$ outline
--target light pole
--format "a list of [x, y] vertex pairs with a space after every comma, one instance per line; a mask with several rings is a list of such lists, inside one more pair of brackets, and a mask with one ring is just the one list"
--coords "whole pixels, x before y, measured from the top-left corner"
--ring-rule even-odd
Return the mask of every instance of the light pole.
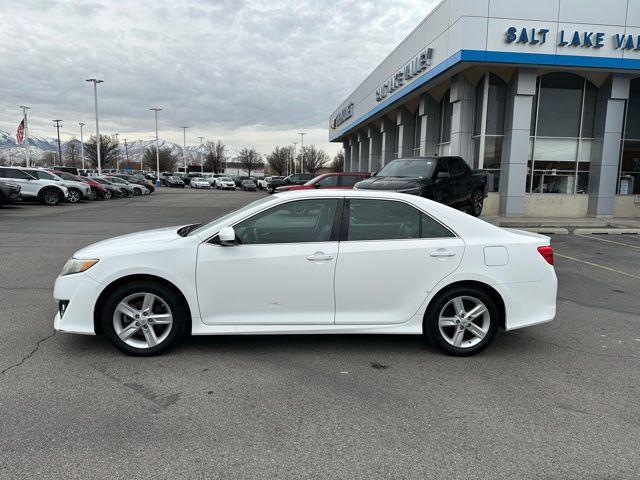
[[301, 137], [301, 168], [300, 173], [303, 173], [304, 169], [304, 135], [307, 133], [303, 132], [299, 132], [299, 134]]
[[117, 144], [116, 159], [116, 170], [119, 170], [120, 148], [119, 150], [119, 133], [114, 133], [113, 135], [115, 138]]
[[158, 185], [160, 182], [159, 156], [159, 148], [158, 125], [158, 112], [162, 110], [163, 109], [159, 108], [154, 107], [154, 108], [149, 109], [155, 112], [155, 119], [156, 141], [156, 151], [157, 171], [156, 184]]
[[296, 174], [296, 160], [297, 146], [298, 142], [294, 140], [293, 145], [293, 156], [291, 164], [292, 163], [291, 168], [292, 166], [293, 171], [292, 173]]
[[203, 160], [202, 156], [203, 150], [203, 141], [204, 137], [203, 136], [199, 136], [201, 137], [198, 137], [200, 141], [200, 152], [199, 150], [200, 155], [200, 159], [201, 173], [203, 173]]
[[98, 110], [97, 89], [97, 83], [103, 83], [103, 80], [92, 78], [94, 79], [87, 79], [86, 82], [92, 82], [94, 87], [94, 98], [95, 108], [96, 130], [96, 149], [97, 161], [98, 175], [102, 175], [101, 166], [101, 146], [99, 128]]
[[83, 128], [85, 125], [85, 123], [79, 122], [80, 129], [81, 143], [81, 163], [83, 171], [85, 169], [84, 154], [84, 149], [83, 132]]
[[25, 160], [26, 168], [30, 166], [29, 152], [28, 147], [28, 132], [27, 111], [31, 108], [28, 106], [20, 105], [20, 107], [23, 111], [23, 128], [24, 136], [23, 140], [25, 148]]
[[55, 119], [57, 120], [53, 120], [54, 124], [54, 128], [55, 126], [57, 130], [58, 151], [58, 161], [61, 166], [62, 162], [61, 143], [60, 139], [59, 130], [62, 125], [60, 125], [61, 119]]
[[186, 150], [186, 130], [190, 127], [186, 126], [179, 127], [183, 129], [183, 156], [184, 172], [186, 175], [187, 171]]
[[128, 149], [127, 140], [128, 139], [123, 139], [125, 148], [125, 156], [127, 165], [129, 165]]

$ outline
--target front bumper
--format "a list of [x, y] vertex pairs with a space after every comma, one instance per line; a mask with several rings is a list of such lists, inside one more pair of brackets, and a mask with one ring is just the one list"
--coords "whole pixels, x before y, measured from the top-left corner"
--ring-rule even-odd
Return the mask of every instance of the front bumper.
[[61, 315], [61, 311], [60, 307], [54, 319], [54, 327], [56, 331], [90, 335], [95, 335], [94, 320], [94, 307], [98, 297], [104, 287], [85, 273], [79, 273], [56, 278], [53, 296], [58, 305], [62, 302], [67, 302], [64, 309], [64, 315]]
[[8, 203], [12, 203], [21, 201], [21, 189], [20, 188], [13, 190], [13, 189], [9, 191], [8, 196], [9, 197], [4, 200]]

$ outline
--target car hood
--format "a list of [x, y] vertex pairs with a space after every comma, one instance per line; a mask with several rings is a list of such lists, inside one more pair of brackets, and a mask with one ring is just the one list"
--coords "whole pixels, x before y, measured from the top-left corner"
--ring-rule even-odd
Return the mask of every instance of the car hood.
[[414, 188], [427, 182], [428, 179], [400, 177], [372, 177], [361, 181], [356, 184], [358, 189], [380, 190], [393, 191]]
[[155, 247], [165, 246], [167, 242], [174, 241], [181, 238], [177, 233], [179, 226], [170, 227], [138, 232], [121, 236], [98, 242], [83, 248], [74, 254], [74, 258], [88, 259], [97, 258], [124, 253], [130, 254], [140, 250], [147, 251], [151, 250]]

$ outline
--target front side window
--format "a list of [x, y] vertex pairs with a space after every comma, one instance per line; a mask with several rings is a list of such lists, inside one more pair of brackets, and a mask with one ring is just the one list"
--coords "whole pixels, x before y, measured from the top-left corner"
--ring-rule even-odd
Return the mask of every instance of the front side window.
[[0, 176], [6, 178], [20, 179], [24, 180], [29, 179], [33, 179], [34, 177], [20, 170], [6, 168], [8, 169], [0, 169]]
[[241, 222], [234, 226], [237, 238], [239, 244], [244, 245], [290, 243], [330, 242], [338, 201], [337, 199], [314, 199], [295, 201], [276, 206]]
[[453, 237], [452, 233], [434, 219], [406, 203], [387, 200], [351, 199], [349, 203], [349, 210], [348, 241], [388, 240]]
[[360, 181], [365, 179], [366, 177], [362, 176], [350, 175], [344, 175], [342, 176], [341, 177], [341, 185], [344, 186], [352, 186], [359, 182]]
[[321, 187], [334, 187], [338, 185], [338, 176], [334, 175], [332, 175], [321, 179], [316, 182], [315, 185]]

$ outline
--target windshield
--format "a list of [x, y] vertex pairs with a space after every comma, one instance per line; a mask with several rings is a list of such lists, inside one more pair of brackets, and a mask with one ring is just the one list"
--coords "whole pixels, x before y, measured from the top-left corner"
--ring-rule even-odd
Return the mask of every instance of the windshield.
[[216, 225], [224, 222], [228, 219], [236, 215], [249, 210], [264, 203], [267, 203], [273, 201], [274, 197], [265, 197], [255, 201], [237, 210], [231, 212], [223, 216], [213, 220], [189, 232], [187, 236], [191, 236], [196, 235]]
[[435, 159], [399, 159], [391, 162], [378, 172], [376, 176], [381, 177], [415, 177], [420, 178], [431, 177], [432, 172], [436, 161]]

